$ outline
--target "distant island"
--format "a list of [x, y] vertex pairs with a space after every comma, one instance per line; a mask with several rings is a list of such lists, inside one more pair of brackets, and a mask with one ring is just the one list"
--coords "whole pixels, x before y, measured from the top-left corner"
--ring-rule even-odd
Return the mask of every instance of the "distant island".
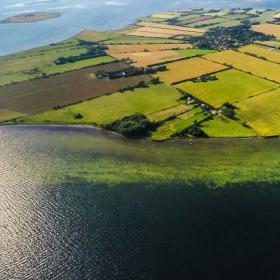
[[7, 18], [1, 21], [0, 22], [0, 23], [4, 24], [13, 23], [28, 23], [42, 21], [58, 17], [61, 15], [59, 13], [41, 12], [33, 12], [31, 13], [26, 13], [20, 14], [13, 16]]

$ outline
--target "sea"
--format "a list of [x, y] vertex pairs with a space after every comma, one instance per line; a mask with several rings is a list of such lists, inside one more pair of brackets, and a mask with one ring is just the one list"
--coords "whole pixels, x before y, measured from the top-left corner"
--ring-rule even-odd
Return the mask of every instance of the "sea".
[[118, 29], [134, 22], [137, 18], [155, 13], [156, 12], [178, 9], [207, 7], [207, 8], [230, 7], [256, 7], [279, 8], [279, 0], [212, 0], [175, 0], [177, 1], [164, 0], [78, 0], [0, 0], [0, 20], [15, 15], [22, 13], [41, 11], [48, 12], [57, 12], [61, 14], [61, 17], [39, 22], [19, 24], [4, 24], [0, 25], [0, 36], [1, 40], [0, 47], [0, 55], [4, 55], [52, 43], [66, 39], [78, 33], [82, 30], [88, 28], [99, 30]]

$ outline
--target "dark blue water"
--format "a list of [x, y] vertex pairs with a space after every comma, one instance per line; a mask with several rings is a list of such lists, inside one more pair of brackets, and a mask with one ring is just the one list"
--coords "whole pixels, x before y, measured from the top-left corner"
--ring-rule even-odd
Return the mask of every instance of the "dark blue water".
[[42, 22], [23, 24], [10, 24], [0, 25], [0, 34], [1, 40], [0, 51], [0, 55], [6, 54], [28, 49], [62, 40], [70, 37], [86, 28], [91, 28], [99, 30], [116, 29], [123, 27], [130, 23], [134, 22], [137, 18], [157, 12], [177, 9], [181, 8], [200, 7], [210, 7], [214, 8], [221, 7], [256, 7], [279, 8], [279, 0], [268, 0], [258, 1], [230, 0], [226, 1], [222, 0], [199, 0], [195, 1], [189, 0], [172, 1], [166, 0], [145, 0], [141, 1], [131, 0], [81, 0], [79, 1], [71, 0], [0, 0], [0, 19], [21, 13], [38, 11], [57, 12], [61, 13], [61, 17]]
[[[259, 178], [265, 178], [261, 173], [279, 174], [279, 162], [272, 157], [279, 158], [279, 139], [247, 141], [203, 142], [192, 145], [186, 142], [154, 145], [148, 142], [133, 142], [81, 128], [39, 127], [1, 127], [0, 135], [0, 279], [39, 280], [43, 279], [76, 280], [102, 279], [107, 280], [146, 279], [150, 280], [189, 279], [195, 280], [206, 279], [279, 279], [280, 219], [280, 185], [274, 180], [232, 183], [228, 182], [224, 188], [210, 189], [208, 183], [194, 180], [184, 183], [183, 171], [190, 174], [198, 168], [202, 174], [205, 169], [215, 173], [215, 162], [211, 169], [203, 162], [219, 151], [225, 165], [245, 169], [256, 160], [260, 163], [254, 168]], [[173, 168], [181, 175], [164, 182], [161, 177], [168, 177]], [[158, 164], [162, 170], [150, 177]], [[187, 162], [186, 167], [180, 164], [179, 156]], [[238, 143], [240, 148], [239, 157], [234, 152]], [[119, 172], [124, 181], [120, 182], [116, 178]], [[137, 170], [126, 172], [130, 165]], [[173, 154], [173, 161], [166, 158]], [[113, 186], [110, 178], [115, 178]], [[192, 155], [191, 150], [198, 151]], [[269, 157], [272, 161], [266, 164]], [[200, 158], [195, 160], [195, 154]]]

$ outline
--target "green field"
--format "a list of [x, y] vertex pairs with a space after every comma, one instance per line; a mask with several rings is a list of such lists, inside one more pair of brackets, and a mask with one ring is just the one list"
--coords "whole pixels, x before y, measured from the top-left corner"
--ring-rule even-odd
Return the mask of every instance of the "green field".
[[122, 44], [155, 44], [182, 43], [182, 41], [178, 40], [169, 39], [159, 38], [150, 38], [146, 37], [134, 36], [125, 35], [120, 37], [103, 41], [103, 44], [109, 45]]
[[251, 44], [251, 45], [244, 46], [240, 48], [239, 49], [240, 52], [252, 55], [254, 56], [254, 55], [260, 58], [277, 63], [280, 63], [280, 50], [276, 49], [272, 49], [269, 47], [267, 47], [255, 44]]
[[204, 120], [207, 116], [202, 111], [200, 107], [197, 107], [192, 110], [186, 112], [178, 116], [176, 119], [169, 121], [166, 122], [155, 131], [152, 136], [152, 139], [156, 141], [161, 141], [169, 139], [174, 135], [181, 132], [187, 128], [194, 124], [194, 122], [200, 122]]
[[241, 21], [239, 20], [229, 20], [231, 21], [226, 21], [216, 24], [214, 24], [208, 27], [208, 29], [212, 29], [218, 27], [232, 27], [241, 25]]
[[155, 112], [146, 116], [152, 121], [155, 122], [159, 122], [164, 121], [168, 119], [179, 115], [191, 110], [193, 107], [192, 105], [180, 104], [177, 105], [157, 112]]
[[275, 83], [266, 80], [234, 69], [230, 69], [216, 74], [211, 76], [215, 76], [219, 80], [204, 82], [187, 82], [176, 85], [176, 87], [186, 92], [208, 104], [216, 108], [220, 107], [226, 103], [233, 103], [237, 101], [242, 100], [255, 95], [266, 92], [279, 87], [279, 85]]
[[28, 80], [40, 76], [40, 73], [37, 74], [37, 71], [31, 71], [36, 68], [40, 71], [40, 69], [46, 69], [53, 64], [56, 59], [62, 56], [74, 56], [82, 54], [87, 52], [86, 49], [78, 45], [78, 40], [71, 39], [66, 41], [48, 46], [42, 47], [27, 51], [18, 53], [13, 55], [5, 56], [0, 58], [0, 85], [4, 85], [13, 82], [18, 82]]
[[[71, 106], [58, 110], [52, 110], [39, 114], [21, 119], [21, 122], [28, 123], [43, 123], [47, 122], [62, 123], [94, 123], [100, 125], [110, 123], [123, 117], [137, 113], [142, 113], [147, 115], [170, 107], [178, 104], [177, 100], [182, 96], [175, 88], [166, 86], [161, 84], [149, 87], [150, 88], [139, 88], [132, 91], [128, 91], [124, 93], [116, 92], [111, 95], [105, 96]], [[73, 116], [78, 113], [82, 114], [83, 119], [75, 119]]]
[[190, 57], [199, 56], [215, 52], [216, 51], [211, 50], [199, 49], [194, 48], [192, 49], [185, 49], [177, 50], [175, 51], [181, 55], [179, 56], [186, 57]]
[[243, 54], [232, 50], [224, 51], [206, 55], [203, 57], [209, 60], [226, 65], [230, 65], [235, 68], [241, 70], [245, 72], [251, 73], [257, 76], [271, 80], [280, 83], [280, 65], [267, 61], [248, 55]]
[[115, 59], [109, 56], [103, 56], [101, 57], [94, 58], [83, 60], [81, 60], [73, 63], [69, 63], [61, 65], [52, 65], [48, 67], [44, 68], [41, 69], [42, 72], [47, 74], [49, 75], [67, 72], [93, 66], [101, 64], [110, 63], [115, 61]]
[[280, 109], [279, 111], [280, 103], [280, 89], [276, 89], [276, 90], [254, 97], [238, 103], [236, 105], [238, 109], [237, 112], [237, 117], [244, 121], [257, 132], [258, 135], [265, 136], [271, 136], [280, 134]]
[[203, 122], [202, 127], [203, 131], [210, 137], [251, 137], [256, 136], [256, 132], [255, 132], [251, 129], [243, 125], [238, 121], [230, 119], [224, 116], [217, 116], [213, 119], [205, 122]]

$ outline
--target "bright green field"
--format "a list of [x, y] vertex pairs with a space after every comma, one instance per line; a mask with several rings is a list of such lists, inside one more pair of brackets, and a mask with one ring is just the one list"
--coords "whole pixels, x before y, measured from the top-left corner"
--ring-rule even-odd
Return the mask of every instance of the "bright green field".
[[244, 121], [258, 133], [258, 135], [265, 136], [272, 136], [280, 134], [280, 89], [277, 89], [257, 96], [238, 103], [236, 105], [238, 109], [237, 112], [237, 117]]
[[[27, 123], [43, 123], [47, 122], [62, 123], [95, 123], [99, 125], [110, 123], [125, 116], [131, 115], [137, 113], [150, 114], [178, 104], [177, 100], [182, 96], [175, 88], [166, 86], [162, 84], [145, 88], [141, 88], [123, 93], [118, 92], [111, 95], [102, 97], [71, 106], [58, 110], [52, 110], [36, 115], [22, 118], [20, 122]], [[83, 114], [83, 119], [76, 119], [72, 116], [77, 113]]]
[[188, 24], [188, 27], [196, 27], [202, 25], [206, 25], [208, 26], [203, 26], [204, 30], [206, 27], [206, 29], [210, 27], [212, 26], [210, 25], [219, 24], [227, 21], [226, 19], [217, 17], [218, 18], [213, 18], [208, 20], [200, 21], [202, 22], [197, 22], [192, 24]]
[[66, 57], [71, 56], [79, 55], [88, 52], [84, 47], [78, 46], [77, 41], [72, 39], [66, 41], [48, 46], [38, 48], [24, 52], [21, 52], [13, 55], [5, 56], [0, 59], [0, 85], [8, 84], [12, 82], [18, 82], [35, 78], [39, 74], [31, 74], [30, 71], [35, 68], [41, 69], [42, 68], [46, 69], [48, 67], [53, 64], [56, 59], [62, 56]]
[[178, 105], [156, 112], [152, 113], [147, 116], [151, 121], [155, 122], [159, 122], [164, 121], [172, 117], [180, 115], [184, 113], [193, 109], [193, 105], [179, 104]]
[[79, 61], [72, 63], [65, 64], [61, 65], [54, 65], [44, 68], [40, 69], [43, 70], [41, 71], [49, 75], [60, 73], [63, 73], [68, 71], [77, 70], [79, 69], [97, 65], [105, 63], [109, 63], [115, 61], [115, 59], [109, 56], [103, 56], [101, 57], [93, 58]]
[[211, 50], [197, 49], [193, 48], [195, 49], [185, 49], [177, 50], [175, 51], [181, 55], [181, 56], [186, 57], [191, 57], [203, 55], [215, 52], [216, 51]]
[[261, 93], [269, 91], [275, 88], [279, 87], [279, 85], [275, 83], [234, 69], [231, 69], [226, 71], [220, 72], [214, 75], [219, 79], [215, 81], [201, 82], [191, 82], [191, 81], [180, 84], [176, 87], [186, 92], [210, 105], [217, 108], [221, 107], [224, 103], [233, 103], [237, 101], [245, 99], [249, 97], [257, 95]]
[[120, 44], [155, 44], [174, 43], [179, 43], [183, 41], [178, 40], [167, 39], [157, 38], [146, 38], [148, 37], [133, 36], [125, 35], [120, 37], [104, 41], [102, 43], [109, 45]]
[[256, 133], [251, 129], [244, 126], [239, 122], [228, 118], [224, 116], [217, 116], [213, 119], [205, 122], [203, 122], [203, 131], [210, 137], [249, 137], [256, 136]]
[[241, 25], [241, 21], [239, 20], [229, 20], [231, 21], [227, 21], [212, 25], [208, 27], [210, 29], [218, 27], [232, 27]]
[[204, 120], [207, 116], [203, 113], [200, 107], [198, 107], [191, 110], [186, 112], [186, 113], [179, 115], [176, 119], [169, 121], [166, 122], [155, 131], [152, 136], [152, 139], [156, 141], [161, 141], [169, 139], [174, 135], [177, 133], [182, 131], [190, 126], [194, 124], [195, 121], [200, 122]]

